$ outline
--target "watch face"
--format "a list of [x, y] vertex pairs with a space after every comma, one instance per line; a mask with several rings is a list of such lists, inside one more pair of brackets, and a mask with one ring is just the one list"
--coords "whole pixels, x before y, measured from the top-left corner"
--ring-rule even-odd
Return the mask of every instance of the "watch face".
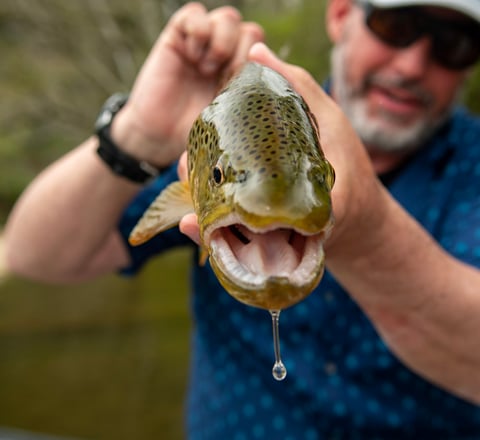
[[105, 127], [111, 124], [113, 118], [123, 106], [124, 106], [128, 99], [128, 94], [117, 93], [108, 98], [101, 110], [95, 122], [95, 131], [97, 132], [101, 130]]
[[103, 109], [98, 116], [96, 121], [95, 124], [95, 128], [97, 131], [109, 124], [111, 123], [113, 115], [111, 111], [108, 109]]

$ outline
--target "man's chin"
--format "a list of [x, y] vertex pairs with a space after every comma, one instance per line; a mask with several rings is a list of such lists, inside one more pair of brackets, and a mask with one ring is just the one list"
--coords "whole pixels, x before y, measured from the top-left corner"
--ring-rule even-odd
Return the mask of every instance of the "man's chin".
[[373, 121], [363, 120], [361, 121], [352, 121], [353, 126], [362, 140], [364, 144], [370, 146], [370, 149], [378, 151], [396, 153], [403, 153], [413, 151], [417, 149], [432, 135], [434, 128], [429, 126], [422, 121], [417, 121], [413, 124], [407, 125], [405, 123], [399, 124], [394, 124], [391, 120], [385, 121]]
[[369, 146], [371, 150], [395, 153], [403, 153], [416, 150], [424, 144], [444, 122], [445, 117], [440, 119], [432, 120], [425, 117], [419, 117], [412, 119], [403, 117], [390, 113], [384, 113], [376, 115], [368, 115], [364, 106], [357, 103], [348, 107], [346, 113], [352, 125], [365, 145]]

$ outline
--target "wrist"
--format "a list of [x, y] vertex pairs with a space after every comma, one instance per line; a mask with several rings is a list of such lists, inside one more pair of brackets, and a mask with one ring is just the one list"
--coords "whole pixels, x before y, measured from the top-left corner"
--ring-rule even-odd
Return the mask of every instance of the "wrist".
[[115, 174], [137, 183], [146, 183], [155, 178], [160, 174], [161, 170], [144, 160], [134, 156], [117, 145], [116, 141], [112, 136], [111, 130], [114, 121], [117, 115], [125, 105], [128, 99], [128, 95], [117, 94], [110, 97], [103, 106], [97, 118], [95, 125], [95, 129], [99, 144], [97, 150], [98, 155], [111, 170]]
[[142, 161], [146, 161], [156, 167], [162, 169], [167, 167], [175, 161], [165, 155], [168, 150], [166, 147], [167, 142], [150, 135], [143, 128], [135, 116], [135, 111], [130, 103], [127, 103], [119, 112], [112, 122], [110, 131], [112, 139], [124, 152]]

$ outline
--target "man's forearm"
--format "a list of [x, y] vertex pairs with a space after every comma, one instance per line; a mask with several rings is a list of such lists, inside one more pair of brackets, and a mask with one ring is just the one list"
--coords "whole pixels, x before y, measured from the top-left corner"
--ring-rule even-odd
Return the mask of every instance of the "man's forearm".
[[477, 346], [480, 333], [480, 274], [478, 270], [466, 265], [447, 254], [414, 219], [409, 216], [385, 191], [381, 197], [386, 204], [381, 225], [374, 230], [356, 231], [357, 241], [352, 241], [347, 247], [345, 242], [339, 243], [327, 254], [327, 263], [331, 271], [371, 319], [384, 340], [395, 354], [407, 365], [425, 378], [459, 396], [480, 404], [480, 351]]
[[[73, 281], [87, 277], [90, 272], [108, 272], [128, 262], [128, 256], [121, 246], [116, 233], [116, 223], [121, 213], [129, 201], [139, 190], [139, 186], [113, 174], [98, 158], [95, 150], [97, 145], [96, 138], [91, 138], [49, 167], [34, 180], [21, 197], [15, 206], [6, 225], [5, 234], [7, 253], [7, 264], [14, 272], [37, 279], [49, 281]], [[119, 246], [119, 251], [115, 253], [116, 257], [112, 261], [111, 252], [104, 251], [112, 246]], [[110, 256], [109, 261], [101, 261], [104, 254]]]

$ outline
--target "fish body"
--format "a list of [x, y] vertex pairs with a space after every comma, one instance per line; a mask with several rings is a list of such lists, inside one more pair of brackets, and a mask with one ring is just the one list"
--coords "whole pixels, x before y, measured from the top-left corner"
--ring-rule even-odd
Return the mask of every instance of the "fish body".
[[228, 84], [194, 122], [188, 140], [188, 182], [175, 182], [164, 190], [147, 210], [131, 234], [130, 243], [137, 244], [174, 225], [187, 213], [194, 212], [198, 215], [201, 244], [208, 254], [211, 266], [223, 287], [236, 299], [249, 305], [271, 310], [278, 310], [291, 306], [306, 297], [320, 281], [324, 268], [323, 242], [333, 223], [330, 193], [334, 182], [334, 171], [321, 150], [316, 122], [303, 99], [280, 74], [264, 66], [249, 62]]

